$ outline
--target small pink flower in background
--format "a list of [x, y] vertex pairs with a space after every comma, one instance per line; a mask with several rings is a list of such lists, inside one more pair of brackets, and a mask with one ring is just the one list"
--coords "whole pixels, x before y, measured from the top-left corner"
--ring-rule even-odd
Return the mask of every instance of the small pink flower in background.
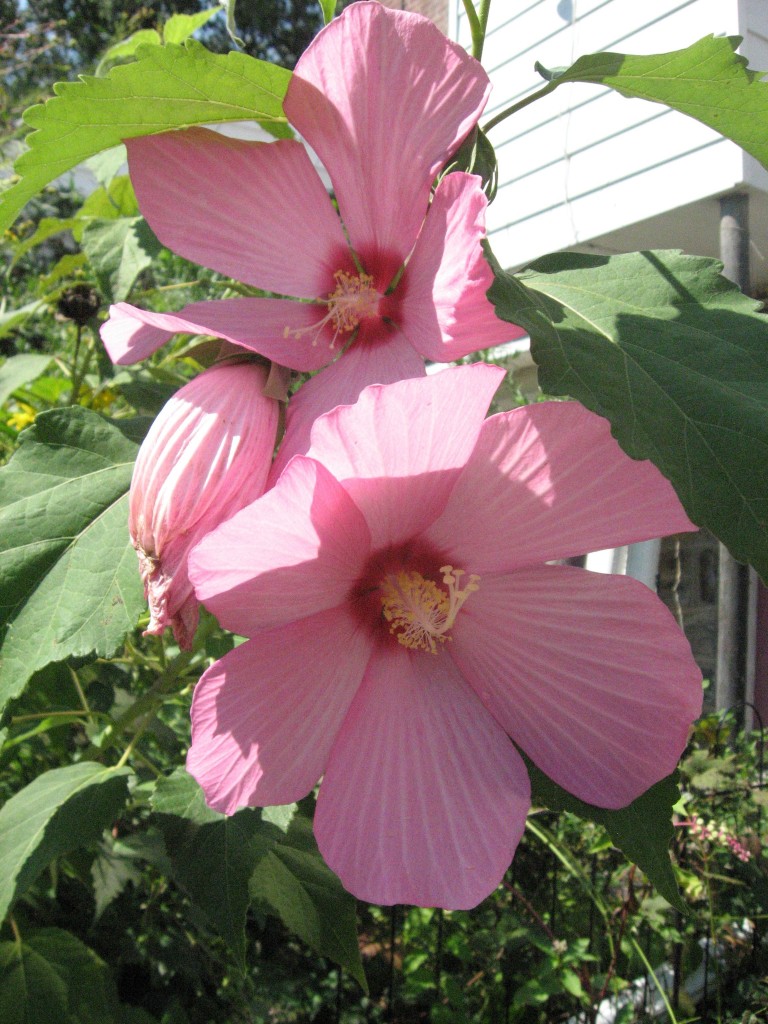
[[228, 814], [243, 806], [289, 803], [307, 794], [322, 776], [314, 826], [321, 853], [352, 893], [367, 901], [465, 908], [475, 905], [496, 887], [514, 854], [531, 800], [526, 768], [510, 738], [550, 777], [580, 798], [603, 807], [623, 807], [674, 768], [701, 704], [701, 676], [674, 618], [652, 592], [636, 581], [545, 562], [692, 528], [671, 487], [652, 464], [628, 459], [611, 437], [608, 423], [575, 403], [543, 403], [484, 418], [503, 371], [479, 363], [364, 391], [355, 405], [338, 408], [316, 421], [308, 454], [294, 457], [272, 489], [203, 540], [190, 555], [190, 573], [198, 596], [226, 628], [251, 638], [209, 669], [195, 689], [188, 768], [201, 784], [211, 806]]
[[745, 863], [751, 860], [752, 854], [729, 828], [722, 824], [718, 825], [713, 821], [705, 821], [701, 816], [695, 815], [691, 818], [686, 820], [681, 820], [676, 823], [678, 827], [685, 827], [689, 829], [692, 836], [697, 839], [728, 850], [741, 861]]
[[207, 533], [263, 493], [274, 450], [278, 420], [278, 401], [263, 394], [268, 375], [268, 368], [251, 362], [214, 366], [180, 389], [167, 403], [154, 422], [139, 451], [131, 483], [129, 525], [132, 544], [137, 552], [151, 616], [147, 634], [159, 634], [170, 625], [181, 648], [190, 648], [198, 622], [198, 603], [187, 573], [187, 557], [191, 548]]
[[425, 18], [365, 2], [352, 5], [320, 33], [298, 62], [284, 105], [289, 120], [320, 156], [333, 181], [338, 213], [301, 142], [246, 143], [199, 127], [128, 140], [130, 172], [142, 212], [163, 244], [187, 258], [249, 284], [289, 298], [242, 298], [194, 303], [175, 314], [154, 314], [121, 302], [113, 307], [101, 335], [114, 362], [131, 364], [147, 356], [175, 332], [205, 333], [228, 339], [295, 370], [312, 371], [336, 361], [304, 386], [289, 404], [290, 444], [279, 459], [306, 449], [313, 419], [337, 405], [353, 402], [364, 386], [424, 375], [423, 359], [450, 361], [524, 333], [497, 318], [485, 294], [494, 279], [482, 255], [486, 202], [479, 177], [463, 173], [448, 174], [430, 199], [434, 177], [478, 121], [491, 87], [483, 68]]

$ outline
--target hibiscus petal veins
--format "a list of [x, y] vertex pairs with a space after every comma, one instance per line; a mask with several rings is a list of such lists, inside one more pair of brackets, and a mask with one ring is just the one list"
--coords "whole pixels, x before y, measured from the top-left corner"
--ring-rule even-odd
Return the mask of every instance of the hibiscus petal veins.
[[316, 422], [308, 455], [294, 458], [269, 492], [202, 540], [190, 557], [190, 575], [200, 599], [250, 640], [208, 670], [195, 691], [189, 767], [213, 805], [231, 813], [240, 806], [301, 797], [322, 777], [315, 824], [320, 851], [351, 892], [373, 902], [465, 908], [476, 904], [498, 885], [516, 848], [530, 802], [529, 784], [516, 745], [563, 787], [597, 806], [621, 808], [673, 769], [701, 703], [701, 677], [682, 632], [657, 597], [636, 582], [545, 563], [554, 558], [693, 528], [670, 486], [651, 463], [633, 461], [613, 442], [605, 421], [572, 403], [543, 403], [484, 419], [500, 370], [478, 364], [365, 390], [356, 404], [338, 408]]
[[146, 357], [177, 331], [219, 336], [299, 371], [324, 369], [303, 396], [291, 427], [286, 453], [306, 452], [311, 421], [340, 403], [352, 403], [366, 385], [423, 375], [423, 357], [442, 362], [523, 335], [521, 330], [497, 318], [485, 294], [493, 279], [481, 251], [487, 203], [478, 176], [450, 173], [432, 193], [436, 176], [477, 123], [491, 86], [482, 66], [423, 17], [365, 2], [351, 5], [318, 35], [296, 65], [283, 106], [289, 119], [322, 160], [332, 181], [337, 210], [300, 141], [282, 140], [269, 143], [238, 140], [198, 127], [127, 140], [129, 167], [141, 211], [161, 241], [182, 256], [280, 297], [258, 299], [240, 298], [193, 304], [161, 318], [123, 302], [113, 307], [101, 335], [113, 362], [129, 363]]

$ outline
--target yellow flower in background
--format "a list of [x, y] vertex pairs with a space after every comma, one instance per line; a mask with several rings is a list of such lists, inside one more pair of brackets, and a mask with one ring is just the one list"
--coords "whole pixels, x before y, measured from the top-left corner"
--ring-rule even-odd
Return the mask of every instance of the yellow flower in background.
[[15, 412], [11, 413], [7, 420], [8, 425], [19, 432], [34, 422], [37, 413], [35, 409], [26, 403], [18, 402], [16, 404], [17, 408]]

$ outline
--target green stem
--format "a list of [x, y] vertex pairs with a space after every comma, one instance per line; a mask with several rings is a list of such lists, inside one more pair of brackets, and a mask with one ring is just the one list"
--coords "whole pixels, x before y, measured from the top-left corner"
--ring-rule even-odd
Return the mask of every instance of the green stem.
[[678, 1024], [677, 1019], [664, 989], [640, 945], [634, 936], [630, 935], [629, 938], [633, 948], [643, 963], [646, 970], [652, 979], [662, 999], [671, 1024]]
[[149, 713], [135, 732], [119, 760], [115, 766], [116, 769], [122, 768], [128, 760], [134, 748], [147, 728], [152, 717]]
[[84, 692], [82, 688], [76, 671], [70, 667], [69, 669], [72, 679], [83, 709], [86, 713], [86, 714], [90, 716], [91, 710]]
[[104, 713], [88, 711], [86, 716], [83, 712], [75, 710], [69, 710], [67, 711], [50, 711], [20, 715], [11, 718], [11, 724], [13, 725], [27, 721], [40, 721], [50, 718], [63, 717], [79, 719], [83, 717], [102, 718], [110, 717]]
[[529, 815], [526, 824], [526, 829], [539, 839], [562, 864], [579, 883], [591, 900], [605, 922], [610, 958], [615, 957], [615, 946], [610, 926], [610, 915], [608, 909], [587, 876], [578, 865], [563, 848], [559, 841], [545, 828], [536, 824]]
[[479, 62], [481, 59], [487, 29], [487, 25], [490, 9], [491, 0], [480, 0], [479, 12], [478, 17], [480, 28], [479, 44], [476, 47], [473, 43], [473, 55]]
[[542, 88], [528, 96], [524, 99], [504, 110], [489, 120], [486, 124], [482, 126], [482, 131], [487, 134], [491, 129], [513, 114], [553, 91], [557, 86], [558, 82], [550, 82]]
[[473, 0], [463, 0], [464, 9], [469, 23], [472, 42], [472, 56], [479, 61], [482, 55], [491, 0], [480, 0], [479, 13], [475, 9]]

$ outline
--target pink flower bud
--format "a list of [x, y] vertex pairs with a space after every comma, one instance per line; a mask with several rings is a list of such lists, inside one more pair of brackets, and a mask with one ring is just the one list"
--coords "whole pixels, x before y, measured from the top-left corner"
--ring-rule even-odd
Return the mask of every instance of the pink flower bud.
[[198, 603], [187, 573], [187, 557], [191, 548], [205, 535], [263, 494], [273, 454], [277, 431], [279, 402], [264, 395], [268, 368], [250, 361], [213, 366], [179, 390], [162, 409], [140, 448], [131, 483], [129, 522], [131, 541], [137, 552], [151, 617], [146, 633], [158, 635], [170, 624], [180, 647], [190, 649], [198, 621]]

